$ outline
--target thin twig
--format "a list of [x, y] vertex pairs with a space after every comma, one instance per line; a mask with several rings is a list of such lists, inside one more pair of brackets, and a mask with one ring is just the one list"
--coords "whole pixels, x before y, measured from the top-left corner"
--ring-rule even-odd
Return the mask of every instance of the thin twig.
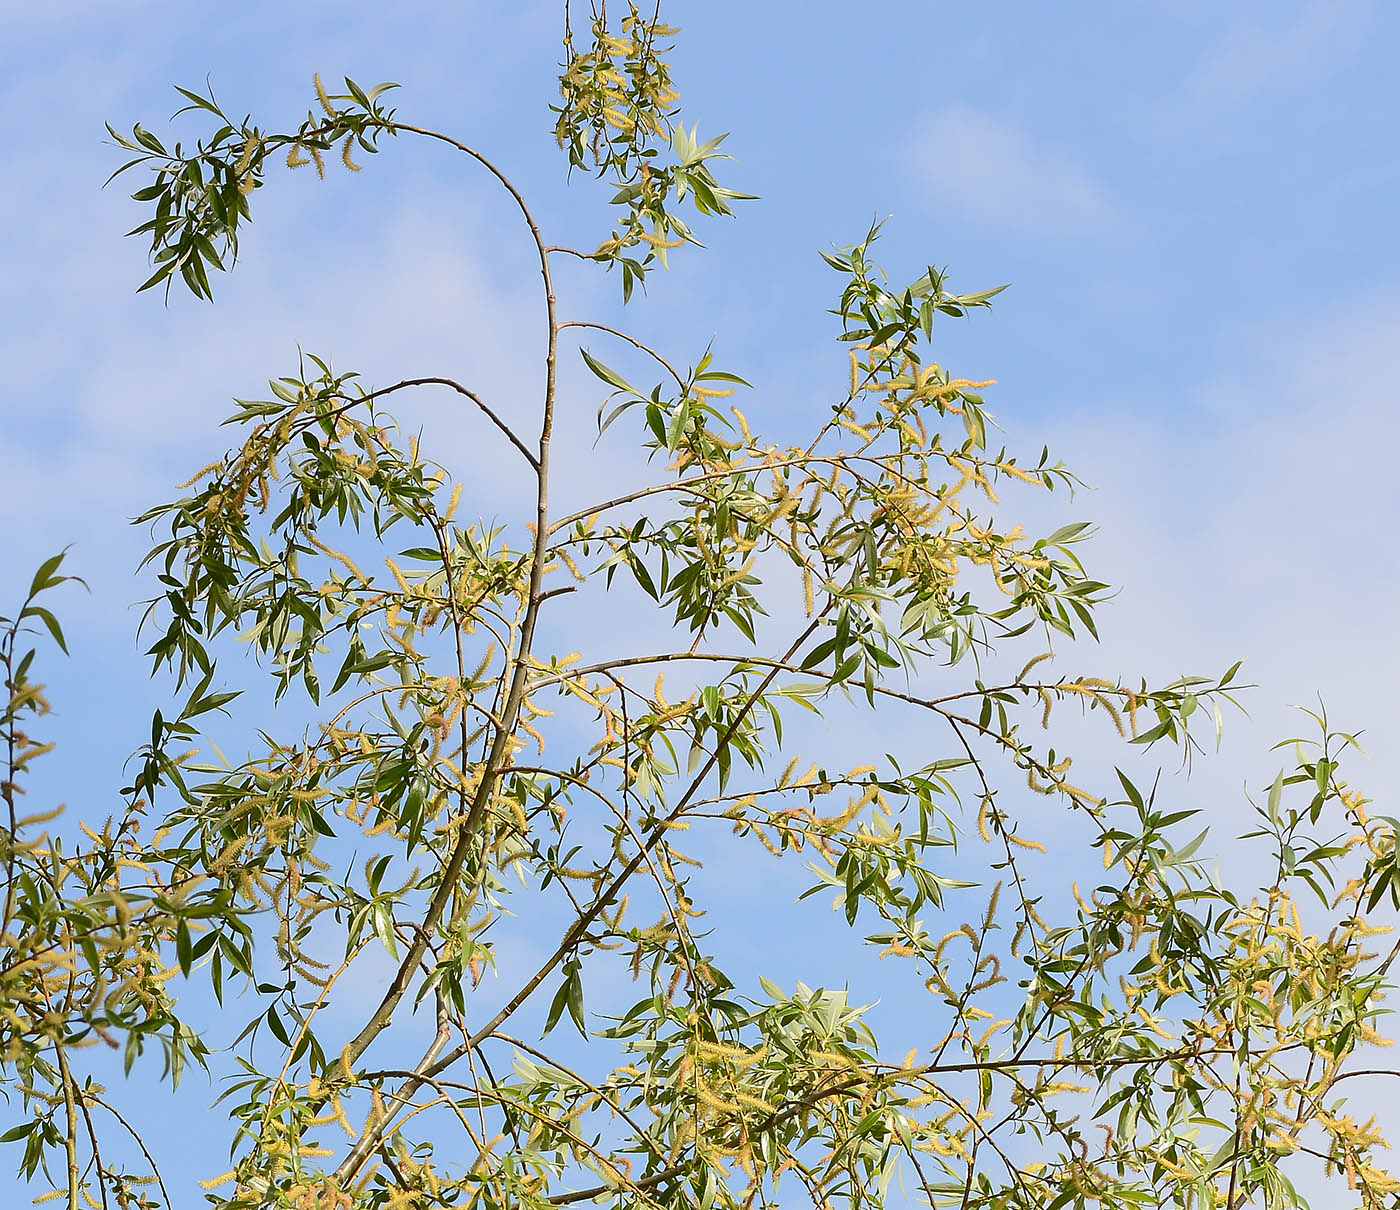
[[579, 328], [596, 330], [609, 334], [630, 344], [651, 357], [667, 371], [684, 392], [686, 384], [679, 374], [665, 358], [644, 343], [622, 331], [598, 322], [573, 320], [564, 322], [559, 325], [561, 331], [570, 328]]
[[[544, 1199], [549, 1205], [566, 1205], [591, 1200], [606, 1194], [617, 1192], [622, 1186], [599, 1185], [592, 1188], [552, 1196]], [[651, 1188], [684, 1174], [687, 1169], [682, 1166], [675, 1166], [628, 1183], [631, 1187], [639, 1189]]]
[[309, 414], [307, 418], [307, 427], [318, 420], [343, 414], [360, 405], [405, 389], [429, 385], [443, 385], [470, 399], [507, 438], [534, 468], [538, 470], [538, 461], [536, 457], [514, 432], [478, 394], [454, 380], [436, 375], [402, 380], [394, 384], [354, 397], [338, 394], [331, 397], [345, 399], [345, 405], [327, 413]]
[[140, 1135], [116, 1109], [96, 1095], [85, 1091], [84, 1099], [108, 1111], [128, 1133], [136, 1143], [146, 1161], [150, 1165], [152, 1173], [160, 1189], [167, 1208], [172, 1208], [174, 1204], [165, 1186], [159, 1169]]

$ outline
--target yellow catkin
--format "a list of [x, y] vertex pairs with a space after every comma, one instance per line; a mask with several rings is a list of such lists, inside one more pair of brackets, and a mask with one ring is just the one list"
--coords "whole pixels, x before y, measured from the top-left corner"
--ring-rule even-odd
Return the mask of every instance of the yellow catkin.
[[235, 166], [235, 175], [242, 179], [249, 168], [253, 159], [261, 145], [261, 139], [254, 135], [246, 139], [240, 157]]
[[573, 577], [578, 582], [586, 582], [587, 577], [582, 573], [568, 553], [564, 549], [559, 549], [554, 552], [557, 556], [565, 565]]
[[1009, 462], [997, 463], [997, 469], [1015, 478], [1033, 485], [1042, 486], [1041, 480], [1036, 476]]
[[385, 562], [399, 587], [401, 592], [407, 595], [412, 595], [412, 589], [401, 570], [392, 558], [386, 557]]
[[872, 441], [872, 435], [869, 429], [854, 422], [843, 416], [838, 416], [835, 423], [867, 442]]
[[313, 545], [332, 558], [340, 562], [355, 576], [364, 583], [368, 584], [369, 580], [354, 562], [345, 554], [330, 547], [319, 540], [313, 533], [308, 532], [303, 535]]
[[735, 1089], [732, 1094], [736, 1102], [767, 1114], [776, 1112], [776, 1106], [754, 1095], [745, 1092], [740, 1089]]
[[731, 410], [737, 420], [744, 438], [745, 443], [751, 447], [753, 444], [753, 439], [746, 416], [736, 407], [731, 406]]
[[987, 908], [984, 914], [983, 923], [984, 929], [990, 929], [996, 914], [1003, 883], [999, 880], [994, 886], [988, 900]]
[[1175, 1040], [1174, 1035], [1162, 1027], [1142, 1006], [1138, 1006], [1136, 1010], [1138, 1015], [1151, 1030], [1159, 1036], [1168, 1040]]
[[341, 156], [342, 161], [346, 168], [353, 172], [357, 172], [361, 171], [361, 166], [352, 160], [351, 155], [354, 143], [353, 135], [347, 135], [343, 143]]
[[1045, 660], [1053, 658], [1055, 652], [1051, 651], [1046, 651], [1034, 657], [1026, 663], [1017, 675], [1016, 682], [1024, 682], [1026, 678], [1034, 667]]
[[[751, 556], [742, 566], [728, 574], [721, 582], [720, 588], [726, 588], [741, 581], [748, 576], [756, 560]], [[789, 501], [793, 500], [789, 496]]]
[[982, 841], [990, 843], [992, 838], [989, 828], [990, 815], [992, 805], [991, 798], [983, 799], [977, 818], [977, 827]]
[[1012, 1024], [1012, 1019], [1000, 1019], [992, 1022], [977, 1039], [973, 1043], [974, 1047], [979, 1048], [987, 1044], [993, 1034], [1005, 1026]]
[[340, 116], [332, 105], [329, 96], [324, 87], [318, 73], [313, 73], [313, 81], [318, 100], [328, 117], [334, 121]]
[[[937, 962], [941, 957], [944, 947], [950, 942], [956, 938], [969, 935], [964, 928], [959, 928], [946, 934], [935, 944], [933, 952], [933, 961]], [[976, 945], [975, 934], [972, 934], [972, 944]]]
[[545, 740], [541, 733], [527, 721], [522, 718], [519, 721], [519, 725], [537, 744], [538, 752], [542, 755], [545, 750]]
[[207, 474], [224, 468], [224, 462], [221, 460], [209, 464], [201, 468], [192, 475], [186, 480], [176, 485], [177, 489], [183, 489], [192, 485]]
[[494, 642], [489, 644], [483, 657], [478, 665], [467, 679], [467, 685], [475, 685], [479, 683], [489, 667], [494, 656], [495, 646]]
[[1065, 794], [1080, 804], [1096, 808], [1102, 805], [1104, 800], [1086, 790], [1065, 782], [1060, 784], [1058, 788]]

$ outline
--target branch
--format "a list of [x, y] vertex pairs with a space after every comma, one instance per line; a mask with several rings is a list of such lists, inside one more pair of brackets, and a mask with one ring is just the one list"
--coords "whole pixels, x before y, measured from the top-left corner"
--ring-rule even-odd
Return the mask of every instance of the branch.
[[1364, 1076], [1393, 1076], [1400, 1077], [1400, 1070], [1394, 1069], [1361, 1069], [1343, 1073], [1331, 1079], [1331, 1085], [1349, 1078]]
[[64, 1142], [67, 1174], [67, 1196], [68, 1210], [80, 1210], [79, 1169], [77, 1154], [77, 1116], [75, 1094], [72, 1074], [68, 1064], [64, 1045], [59, 1041], [56, 1048], [62, 1083], [66, 1125]]
[[[610, 1193], [618, 1192], [620, 1186], [599, 1185], [591, 1188], [553, 1196], [543, 1199], [548, 1205], [566, 1205], [589, 1200]], [[675, 1166], [628, 1183], [635, 1189], [648, 1189], [684, 1174], [686, 1170], [684, 1166]]]
[[627, 879], [639, 868], [651, 846], [664, 835], [670, 823], [681, 815], [717, 763], [719, 753], [761, 698], [763, 693], [820, 624], [829, 606], [817, 614], [792, 643], [780, 661], [773, 661], [773, 666], [715, 742], [715, 749], [702, 764], [677, 803], [652, 830], [644, 846], [624, 866], [589, 908], [566, 932], [558, 947], [527, 982], [469, 1042], [473, 1046], [490, 1036], [498, 1026], [511, 1016], [537, 987], [580, 941], [598, 915], [609, 905]]
[[690, 476], [670, 482], [657, 484], [627, 493], [570, 514], [554, 522], [550, 532], [554, 532], [574, 522], [586, 519], [598, 513], [654, 495], [673, 491], [682, 492], [693, 491], [695, 485], [740, 474], [808, 465], [840, 466], [848, 470], [853, 463], [872, 463], [897, 480], [925, 490], [919, 483], [888, 465], [895, 455], [879, 456], [855, 454], [837, 455], [819, 455], [805, 453], [789, 457], [767, 457], [748, 463], [737, 463], [719, 470]]
[[582, 260], [597, 262], [597, 254], [582, 251], [570, 247], [558, 245], [552, 245], [545, 248], [545, 252], [549, 254], [560, 254], [572, 256]]
[[160, 1189], [167, 1208], [174, 1205], [165, 1186], [159, 1169], [140, 1135], [116, 1109], [96, 1095], [84, 1090], [83, 1099], [106, 1109], [131, 1136], [144, 1156]]
[[[443, 142], [474, 159], [489, 171], [513, 198], [529, 229], [538, 257], [545, 293], [547, 329], [546, 350], [546, 377], [538, 450], [533, 461], [537, 481], [535, 529], [528, 591], [513, 668], [501, 675], [509, 680], [498, 728], [483, 767], [480, 783], [412, 944], [371, 1017], [346, 1048], [346, 1063], [353, 1063], [388, 1026], [429, 943], [430, 937], [456, 890], [468, 856], [491, 801], [497, 779], [507, 764], [511, 737], [525, 694], [530, 652], [542, 600], [542, 585], [548, 536], [548, 473], [555, 400], [558, 329], [555, 297], [546, 248], [534, 218], [519, 191], [498, 168], [477, 151], [449, 136], [424, 128], [394, 122], [392, 128]], [[358, 1148], [336, 1170], [336, 1180], [342, 1183], [352, 1177], [368, 1152], [357, 1154]]]
[[559, 325], [560, 330], [571, 328], [582, 328], [596, 330], [612, 335], [632, 345], [639, 350], [649, 355], [665, 369], [676, 382], [683, 392], [686, 388], [686, 383], [667, 360], [647, 345], [624, 332], [600, 323], [588, 321], [567, 321]]
[[404, 389], [428, 385], [444, 385], [472, 401], [508, 439], [537, 472], [539, 468], [539, 462], [537, 458], [506, 423], [474, 392], [452, 379], [436, 376], [428, 376], [403, 380], [390, 386], [378, 389], [357, 397], [337, 396], [346, 399], [346, 407], [335, 410], [332, 414], [340, 414], [355, 405], [368, 402]]

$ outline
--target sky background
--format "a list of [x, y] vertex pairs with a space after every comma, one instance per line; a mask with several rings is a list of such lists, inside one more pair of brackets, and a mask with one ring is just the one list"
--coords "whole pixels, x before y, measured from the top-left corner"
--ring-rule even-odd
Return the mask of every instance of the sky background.
[[[839, 285], [816, 251], [858, 239], [874, 217], [891, 216], [879, 252], [896, 279], [946, 264], [954, 290], [1012, 283], [991, 312], [942, 329], [938, 357], [961, 375], [999, 379], [989, 401], [1010, 445], [1033, 454], [1045, 443], [1094, 489], [1047, 506], [1047, 528], [1063, 514], [1099, 526], [1085, 561], [1120, 593], [1101, 614], [1095, 669], [1161, 678], [1246, 661], [1250, 717], [1230, 720], [1221, 758], [1198, 764], [1187, 795], [1227, 829], [1244, 816], [1240, 784], [1272, 781], [1271, 741], [1299, 729], [1289, 707], [1322, 699], [1339, 727], [1366, 731], [1352, 778], [1390, 813], [1396, 776], [1395, 518], [1400, 302], [1395, 126], [1400, 9], [1378, 2], [982, 4], [746, 4], [712, 0], [669, 7], [682, 32], [674, 64], [686, 117], [706, 136], [732, 130], [722, 182], [762, 196], [732, 222], [705, 222], [706, 253], [684, 250], [625, 321], [635, 333], [691, 362], [713, 338], [719, 364], [756, 384], [743, 409], [772, 432], [820, 415], [847, 372], [826, 311]], [[534, 397], [535, 273], [506, 203], [458, 161], [423, 147], [392, 146], [357, 176], [269, 173], [235, 275], [215, 282], [216, 306], [132, 290], [146, 275], [144, 246], [121, 236], [145, 216], [107, 176], [121, 159], [102, 129], [140, 121], [164, 135], [177, 82], [196, 89], [207, 76], [226, 107], [270, 126], [294, 123], [308, 107], [311, 75], [401, 81], [400, 116], [457, 134], [496, 159], [529, 196], [551, 242], [590, 244], [606, 229], [602, 190], [565, 179], [550, 133], [560, 20], [557, 4], [296, 4], [97, 4], [0, 5], [0, 351], [8, 383], [0, 407], [0, 589], [11, 602], [41, 559], [70, 543], [69, 567], [93, 588], [62, 603], [73, 659], [48, 666], [61, 753], [42, 785], [86, 816], [106, 815], [115, 773], [162, 697], [132, 636], [148, 584], [134, 575], [146, 537], [127, 522], [224, 449], [230, 397], [258, 397], [268, 377], [294, 371], [298, 344], [380, 383], [417, 373], [451, 374], [502, 400]], [[506, 514], [516, 498], [497, 452], [431, 400], [422, 415], [443, 460], [465, 467], [483, 498]], [[588, 450], [598, 391], [568, 367], [564, 494], [621, 471]], [[615, 320], [617, 282], [569, 265], [559, 279], [565, 314]]]

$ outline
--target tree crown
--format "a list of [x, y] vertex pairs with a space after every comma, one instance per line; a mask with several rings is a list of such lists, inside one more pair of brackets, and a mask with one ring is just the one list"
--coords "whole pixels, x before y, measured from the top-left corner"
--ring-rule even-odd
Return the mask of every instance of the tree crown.
[[[208, 299], [278, 158], [323, 172], [333, 154], [352, 172], [398, 137], [426, 138], [463, 157], [511, 195], [540, 272], [542, 391], [535, 399], [488, 400], [470, 384], [427, 373], [374, 387], [313, 354], [232, 413], [236, 444], [147, 514], [158, 594], [146, 616], [155, 668], [169, 669], [184, 701], [155, 717], [116, 815], [72, 848], [17, 806], [25, 772], [45, 748], [24, 729], [46, 708], [24, 636], [37, 624], [64, 642], [45, 595], [62, 581], [60, 556], [44, 564], [0, 639], [7, 689], [0, 1057], [22, 1093], [21, 1174], [50, 1173], [59, 1194], [129, 1208], [171, 1204], [144, 1138], [80, 1062], [87, 1043], [122, 1047], [128, 1069], [154, 1044], [170, 1079], [214, 1059], [207, 1035], [180, 1015], [175, 989], [198, 981], [247, 1024], [225, 1058], [233, 1167], [206, 1186], [221, 1207], [559, 1206], [587, 1200], [700, 1210], [780, 1204], [794, 1187], [815, 1206], [884, 1204], [895, 1180], [930, 1206], [1294, 1206], [1296, 1171], [1341, 1171], [1363, 1206], [1395, 1204], [1374, 1123], [1357, 1124], [1339, 1099], [1377, 1025], [1394, 951], [1378, 961], [1369, 913], [1399, 899], [1392, 819], [1372, 816], [1338, 769], [1351, 736], [1320, 728], [1263, 796], [1249, 840], [1273, 863], [1265, 886], [1234, 887], [1206, 868], [1191, 817], [1121, 774], [1109, 793], [1075, 784], [1069, 756], [1027, 726], [1076, 705], [1131, 744], [1192, 750], [1232, 699], [1237, 667], [1164, 685], [1055, 670], [1056, 648], [1087, 632], [1109, 591], [1080, 562], [1083, 523], [1037, 535], [1033, 494], [1074, 486], [1062, 465], [993, 446], [985, 388], [935, 360], [935, 325], [988, 306], [998, 289], [956, 294], [933, 266], [897, 286], [873, 258], [880, 227], [829, 254], [844, 383], [797, 442], [762, 437], [763, 402], [731, 404], [747, 382], [701, 347], [684, 363], [601, 321], [564, 317], [551, 269], [564, 256], [618, 272], [623, 298], [696, 236], [683, 215], [726, 216], [745, 195], [716, 181], [721, 144], [682, 124], [666, 57], [673, 30], [635, 8], [566, 33], [555, 134], [570, 166], [608, 182], [618, 221], [591, 251], [549, 244], [510, 176], [471, 144], [400, 120], [381, 86], [315, 87], [316, 109], [281, 131], [232, 118], [210, 92], [180, 91], [213, 133], [169, 147], [142, 125], [115, 137], [140, 173], [156, 285]], [[889, 1055], [854, 992], [731, 976], [700, 920], [708, 909], [695, 855], [754, 845], [811, 870], [810, 890], [841, 909], [829, 931], [857, 927], [926, 1008], [916, 1048]], [[660, 473], [562, 512], [550, 493], [560, 460], [590, 455], [556, 447], [560, 355], [575, 347], [601, 390], [598, 431], [631, 431]], [[447, 391], [531, 487], [528, 513], [499, 523], [469, 519], [474, 490], [386, 414], [426, 390]], [[233, 705], [218, 662], [236, 641], [312, 722], [289, 731], [270, 709], [247, 757], [229, 762], [200, 734], [209, 717]], [[662, 642], [608, 650], [588, 639], [597, 609], [659, 614]], [[322, 1024], [380, 953], [393, 973], [348, 1035]], [[859, 728], [877, 712], [883, 739], [853, 763], [799, 752]], [[1049, 845], [1072, 879], [1087, 848], [1102, 853], [1098, 885], [1085, 892], [1038, 857]], [[623, 978], [638, 985], [618, 1011], [590, 1011]], [[1008, 655], [1025, 667], [1001, 679], [983, 671]], [[109, 1118], [136, 1142], [107, 1143]]]

